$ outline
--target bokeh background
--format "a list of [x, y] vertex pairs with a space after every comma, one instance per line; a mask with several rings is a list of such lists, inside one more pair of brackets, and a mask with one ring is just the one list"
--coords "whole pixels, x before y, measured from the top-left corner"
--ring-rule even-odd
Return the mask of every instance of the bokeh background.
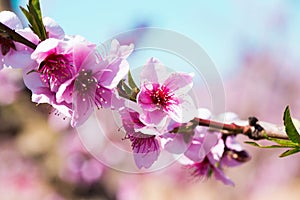
[[[21, 77], [20, 71], [7, 69], [0, 72], [0, 200], [19, 199], [37, 200], [68, 199], [113, 199], [128, 200], [153, 199], [164, 200], [197, 199], [214, 200], [239, 199], [254, 200], [267, 199], [280, 200], [284, 199], [295, 200], [300, 199], [300, 156], [296, 154], [287, 158], [279, 159], [280, 150], [260, 150], [245, 144], [244, 147], [252, 154], [252, 160], [245, 164], [236, 168], [224, 169], [235, 183], [236, 187], [228, 187], [214, 180], [196, 181], [190, 178], [185, 170], [176, 164], [158, 172], [142, 175], [125, 174], [109, 168], [97, 161], [85, 150], [75, 131], [68, 126], [68, 120], [49, 112], [50, 108], [45, 105], [37, 106], [30, 101], [30, 92], [25, 89]], [[243, 119], [253, 115], [263, 120], [282, 125], [282, 114], [286, 105], [290, 105], [293, 116], [300, 119], [300, 65], [300, 24], [299, 1], [293, 0], [240, 1], [236, 0], [224, 1], [146, 1], [104, 1], [100, 0], [76, 1], [40, 0], [43, 14], [56, 20], [64, 29], [67, 34], [80, 34], [95, 43], [100, 43], [117, 34], [138, 27], [157, 27], [166, 28], [184, 34], [202, 46], [214, 62], [222, 77], [226, 96], [226, 110], [235, 112]], [[13, 1], [0, 0], [1, 10], [12, 10], [20, 14], [18, 6], [25, 6], [26, 1]], [[114, 132], [115, 128], [107, 124], [106, 128], [107, 132]], [[99, 117], [111, 115], [109, 111], [103, 111]], [[240, 136], [240, 141], [247, 139]], [[203, 101], [203, 107], [208, 104]]]

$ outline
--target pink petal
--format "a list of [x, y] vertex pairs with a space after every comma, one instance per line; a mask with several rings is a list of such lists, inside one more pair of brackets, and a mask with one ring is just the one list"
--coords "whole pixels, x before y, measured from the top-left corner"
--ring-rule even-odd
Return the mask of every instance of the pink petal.
[[163, 83], [167, 76], [167, 72], [165, 66], [157, 60], [154, 58], [150, 58], [146, 64], [143, 68], [140, 74], [140, 80], [141, 84], [146, 83], [144, 82], [159, 83]]
[[164, 149], [170, 152], [171, 153], [176, 154], [180, 154], [185, 152], [190, 144], [190, 142], [185, 142], [184, 137], [185, 136], [181, 133], [178, 133], [174, 134], [170, 134], [172, 138], [173, 135], [173, 138], [166, 143], [164, 147]]
[[168, 109], [166, 109], [168, 110], [164, 109], [173, 120], [180, 123], [183, 121], [183, 113], [182, 106], [177, 104], [170, 104], [172, 105], [168, 105]]
[[72, 103], [73, 101], [72, 94], [74, 89], [74, 85], [75, 77], [72, 77], [74, 78], [68, 80], [59, 86], [58, 90], [56, 94], [56, 98], [58, 103], [60, 103], [64, 101], [68, 103]]
[[41, 88], [36, 88], [34, 93], [32, 95], [32, 101], [37, 103], [40, 104], [44, 103], [51, 104], [52, 101], [53, 103], [53, 93], [46, 88], [44, 87], [39, 87]]
[[193, 84], [193, 74], [182, 73], [176, 72], [177, 73], [173, 73], [164, 81], [164, 85], [178, 96], [185, 94], [192, 88]]
[[228, 136], [226, 139], [225, 144], [226, 142], [226, 147], [228, 147], [230, 149], [237, 151], [242, 151], [243, 149], [241, 145], [236, 141], [236, 137], [234, 136]]
[[214, 175], [216, 179], [221, 181], [226, 185], [234, 186], [235, 185], [234, 182], [229, 179], [224, 173], [221, 169], [214, 167], [213, 169]]
[[41, 88], [35, 88], [34, 92], [32, 94], [32, 101], [37, 103], [40, 104], [45, 103], [49, 104], [58, 111], [67, 117], [70, 117], [72, 112], [70, 107], [71, 106], [65, 103], [57, 103], [55, 99], [55, 94], [50, 91], [48, 90], [50, 89], [43, 87], [39, 87]]
[[[89, 118], [93, 111], [93, 106], [89, 98], [85, 97], [86, 98], [82, 97], [78, 92], [76, 93], [74, 93], [73, 106], [73, 114], [71, 120], [71, 125], [72, 127], [76, 127], [81, 125]], [[91, 99], [93, 99], [92, 97]]]
[[4, 62], [6, 66], [10, 66], [13, 68], [24, 68], [22, 69], [29, 67], [27, 66], [31, 66], [36, 65], [35, 61], [30, 58], [31, 52], [23, 50], [24, 51], [20, 51], [10, 50], [10, 52], [3, 58], [3, 62]]
[[151, 167], [153, 163], [157, 160], [160, 153], [159, 144], [157, 140], [155, 139], [153, 140], [154, 144], [147, 146], [148, 143], [144, 143], [145, 146], [141, 146], [138, 148], [134, 148], [133, 151], [134, 160], [136, 164], [139, 169], [144, 168], [142, 167], [147, 168]]
[[198, 112], [196, 107], [191, 97], [187, 95], [185, 95], [180, 98], [180, 104], [179, 104], [181, 108], [181, 118], [178, 122], [182, 123], [186, 123], [195, 118], [198, 114]]
[[31, 58], [37, 60], [38, 64], [39, 63], [46, 59], [45, 58], [53, 53], [56, 53], [56, 49], [55, 49], [59, 44], [62, 41], [53, 38], [49, 38], [41, 42], [37, 47], [33, 53], [32, 52]]
[[202, 162], [207, 154], [206, 153], [201, 147], [202, 145], [201, 143], [194, 141], [190, 144], [190, 145], [187, 150], [184, 154], [184, 155], [195, 162]]
[[31, 66], [23, 70], [23, 79], [26, 86], [28, 88], [33, 92], [31, 93], [35, 93], [35, 90], [36, 88], [45, 87], [45, 84], [41, 81], [39, 73], [35, 72], [32, 72], [30, 71], [36, 68]]
[[107, 89], [111, 89], [115, 88], [120, 81], [125, 77], [128, 72], [129, 68], [129, 65], [127, 61], [119, 59], [114, 62], [109, 64], [107, 67], [108, 70], [103, 72], [103, 73], [100, 79], [101, 85], [107, 88]]
[[[73, 58], [74, 64], [77, 69], [82, 68], [87, 69], [89, 69], [85, 67], [90, 67], [91, 63], [89, 62], [93, 62], [95, 65], [96, 63], [96, 58], [94, 55], [94, 53], [95, 45], [89, 45], [89, 43], [79, 42], [73, 42]], [[86, 63], [87, 62], [89, 63]]]
[[[39, 45], [40, 40], [36, 34], [34, 33], [33, 32], [30, 28], [26, 28], [24, 29], [16, 30], [16, 32], [24, 37], [28, 40], [37, 45], [38, 43]], [[19, 51], [20, 50], [26, 50], [30, 52], [31, 52], [35, 51], [29, 47], [27, 47], [27, 46], [17, 42], [14, 44], [16, 45], [16, 49]]]
[[48, 17], [44, 17], [43, 20], [43, 22], [44, 24], [49, 38], [63, 39], [65, 35], [65, 34], [61, 26], [58, 25], [58, 23], [56, 23], [53, 19]]
[[0, 22], [1, 22], [7, 26], [12, 29], [22, 29], [22, 24], [20, 20], [15, 13], [14, 13], [10, 11], [1, 11], [0, 14]]
[[167, 117], [165, 113], [160, 110], [155, 110], [153, 111], [146, 111], [145, 113], [141, 114], [140, 118], [142, 122], [143, 122], [147, 125], [153, 125], [160, 126], [166, 122], [166, 117]]
[[133, 52], [134, 46], [133, 44], [128, 45], [124, 45], [120, 46], [119, 42], [117, 41], [119, 40], [113, 39], [110, 46], [110, 51], [109, 56], [111, 57], [115, 57], [123, 59], [125, 59]]

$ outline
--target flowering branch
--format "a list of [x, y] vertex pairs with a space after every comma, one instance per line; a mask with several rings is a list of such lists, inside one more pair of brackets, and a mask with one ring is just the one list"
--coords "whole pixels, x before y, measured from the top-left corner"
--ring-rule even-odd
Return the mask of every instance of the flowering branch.
[[[176, 127], [171, 131], [169, 131], [174, 133], [178, 132], [182, 132], [185, 130], [192, 129], [196, 127], [197, 126], [202, 126], [211, 128], [212, 130], [216, 130], [222, 132], [222, 134], [227, 135], [234, 135], [241, 134], [247, 136], [251, 139], [258, 140], [272, 138], [287, 140], [289, 140], [288, 136], [284, 133], [283, 133], [279, 130], [276, 132], [269, 130], [267, 130], [260, 125], [258, 124], [247, 125], [245, 126], [238, 125], [234, 123], [229, 124], [223, 123], [220, 122], [207, 119], [198, 118], [194, 118], [190, 123], [188, 123], [184, 126]], [[249, 117], [249, 124], [251, 124], [250, 122], [253, 117]]]
[[[248, 123], [249, 125], [242, 126], [234, 123], [228, 124], [208, 119], [204, 119], [195, 117], [194, 119], [187, 123], [179, 126], [170, 131], [171, 133], [184, 132], [188, 133], [193, 130], [197, 126], [202, 126], [210, 128], [221, 132], [225, 135], [234, 135], [241, 134], [247, 136], [251, 139], [258, 140], [272, 138], [287, 140], [289, 140], [287, 134], [279, 130], [275, 131], [266, 129], [259, 124], [256, 117], [249, 117]], [[124, 98], [132, 101], [136, 103], [137, 102], [136, 97], [139, 91], [138, 87], [136, 85], [132, 79], [131, 75], [129, 70], [128, 77], [128, 86], [125, 81], [126, 80], [121, 80], [118, 85], [117, 90], [119, 95]]]
[[[130, 140], [135, 163], [138, 168], [149, 168], [158, 158], [161, 151], [166, 150], [173, 154], [184, 154], [182, 164], [187, 165], [195, 169], [195, 174], [208, 177], [212, 175], [226, 184], [233, 185], [232, 181], [223, 174], [223, 166], [236, 166], [249, 160], [250, 156], [239, 144], [235, 139], [236, 135], [244, 135], [253, 140], [260, 140], [264, 139], [277, 143], [270, 146], [263, 146], [252, 141], [246, 143], [263, 148], [289, 148], [280, 157], [300, 152], [300, 136], [297, 129], [293, 123], [288, 106], [284, 113], [284, 122], [285, 132], [278, 129], [272, 129], [255, 117], [249, 117], [248, 121], [242, 121], [244, 125], [238, 125], [236, 116], [227, 116], [226, 120], [234, 123], [223, 123], [211, 119], [211, 114], [208, 110], [197, 108], [192, 99], [188, 93], [193, 86], [193, 73], [176, 72], [165, 74], [166, 68], [161, 62], [154, 58], [150, 58], [144, 66], [140, 74], [140, 86], [136, 85], [131, 75], [128, 59], [134, 49], [134, 44], [122, 45], [115, 39], [100, 53], [96, 45], [79, 36], [67, 36], [59, 25], [51, 19], [42, 17], [38, 0], [29, 0], [28, 10], [21, 8], [28, 20], [31, 29], [20, 30], [29, 40], [19, 34], [18, 21], [11, 13], [7, 13], [12, 19], [5, 24], [0, 21], [0, 38], [3, 66], [8, 66], [25, 70], [24, 81], [26, 85], [32, 92], [32, 101], [36, 103], [48, 103], [60, 113], [71, 119], [71, 126], [76, 127], [85, 123], [92, 113], [94, 108], [110, 108], [119, 112], [126, 133], [124, 138]], [[125, 100], [129, 100], [133, 105], [126, 105]], [[24, 59], [16, 63], [17, 58]], [[22, 45], [13, 42], [23, 43]], [[127, 75], [127, 79], [123, 78]]]

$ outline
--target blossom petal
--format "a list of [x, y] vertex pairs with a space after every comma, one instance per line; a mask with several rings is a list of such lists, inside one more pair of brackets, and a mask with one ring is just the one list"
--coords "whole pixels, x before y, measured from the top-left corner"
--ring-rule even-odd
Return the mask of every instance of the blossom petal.
[[46, 88], [44, 87], [39, 87], [41, 88], [36, 88], [34, 93], [32, 95], [32, 101], [37, 103], [39, 104], [46, 103], [51, 105], [58, 111], [67, 117], [70, 117], [72, 112], [70, 106], [70, 105], [63, 103], [58, 103], [55, 101], [54, 94]]
[[182, 119], [178, 122], [182, 123], [186, 123], [193, 119], [199, 114], [195, 105], [191, 97], [187, 95], [185, 95], [179, 100], [181, 101], [180, 104], [182, 114], [181, 115]]
[[44, 87], [45, 86], [43, 82], [41, 81], [40, 76], [38, 72], [32, 71], [36, 68], [33, 66], [29, 66], [23, 70], [23, 79], [24, 83], [28, 89], [29, 88], [34, 94], [35, 89], [40, 87]]
[[152, 84], [144, 84], [143, 86], [142, 84], [141, 91], [138, 93], [137, 98], [137, 103], [141, 106], [143, 110], [148, 111], [153, 111], [157, 109], [157, 106], [154, 104], [152, 99], [150, 95], [147, 91], [147, 90], [151, 90], [154, 89], [150, 87], [152, 87]]
[[236, 136], [228, 136], [226, 139], [225, 143], [227, 148], [237, 151], [242, 151], [243, 149], [241, 145], [236, 141]]
[[43, 21], [44, 24], [49, 38], [63, 39], [65, 35], [64, 31], [61, 26], [51, 18], [49, 17], [45, 17], [44, 16]]
[[163, 121], [166, 116], [167, 115], [159, 110], [153, 110], [155, 111], [146, 112], [146, 113], [141, 115], [142, 117], [141, 116], [142, 121], [149, 125], [152, 124], [158, 125], [159, 124]]
[[167, 71], [164, 65], [154, 58], [150, 58], [146, 64], [143, 68], [140, 74], [140, 80], [141, 84], [149, 82], [156, 83], [163, 83], [164, 81], [167, 77]]
[[4, 62], [6, 66], [9, 66], [13, 68], [25, 68], [27, 67], [35, 64], [35, 61], [34, 61], [30, 58], [31, 52], [25, 50], [21, 51], [10, 50], [12, 51], [3, 58], [3, 62]]
[[71, 125], [72, 127], [76, 127], [82, 125], [90, 116], [93, 111], [92, 102], [91, 104], [91, 99], [84, 97], [80, 94], [76, 92], [78, 94], [74, 94], [73, 107], [73, 114], [71, 120]]
[[192, 88], [193, 84], [193, 74], [190, 74], [177, 72], [176, 73], [172, 73], [164, 82], [164, 85], [178, 96], [185, 94]]
[[20, 20], [15, 13], [14, 13], [10, 11], [1, 11], [0, 14], [0, 22], [1, 22], [7, 26], [12, 29], [22, 29], [22, 24]]
[[129, 63], [125, 60], [124, 60], [119, 59], [114, 62], [109, 64], [107, 67], [108, 70], [103, 72], [103, 73], [100, 79], [101, 85], [109, 89], [112, 89], [116, 87], [121, 80], [121, 79], [125, 77], [129, 70]]
[[38, 63], [40, 63], [49, 55], [53, 53], [56, 53], [55, 49], [59, 44], [60, 40], [55, 39], [53, 38], [49, 38], [40, 43], [35, 50], [31, 55], [31, 58], [37, 60]]
[[202, 147], [201, 149], [202, 145], [202, 144], [196, 141], [192, 141], [192, 142], [185, 153], [183, 154], [187, 157], [195, 162], [202, 162], [204, 159], [206, 155], [206, 153], [203, 149]]
[[216, 179], [222, 182], [226, 185], [234, 186], [235, 185], [234, 182], [229, 179], [224, 173], [221, 169], [214, 167], [213, 169], [214, 175]]
[[127, 45], [120, 45], [119, 41], [115, 39], [113, 39], [110, 46], [110, 51], [109, 56], [111, 57], [115, 57], [125, 59], [133, 52], [134, 46], [133, 44]]
[[[96, 45], [93, 44], [86, 41], [85, 42], [79, 41], [74, 41], [72, 42], [73, 52], [73, 59], [75, 67], [78, 69], [81, 67], [87, 70], [93, 67], [96, 63], [95, 64], [96, 59], [94, 57], [94, 52], [95, 54], [94, 48], [95, 50]], [[91, 63], [92, 62], [94, 63]], [[83, 67], [84, 66], [86, 67]]]
[[56, 98], [58, 103], [60, 103], [64, 101], [68, 103], [72, 103], [73, 101], [72, 95], [74, 88], [73, 89], [75, 78], [74, 76], [73, 78], [68, 80], [59, 86], [58, 90], [56, 94]]
[[157, 140], [155, 139], [154, 138], [149, 147], [148, 143], [142, 143], [144, 144], [136, 148], [133, 148], [133, 152], [134, 160], [136, 164], [136, 166], [140, 169], [144, 167], [144, 168], [148, 168], [152, 166], [153, 163], [157, 160], [160, 153], [159, 144]]
[[175, 154], [179, 154], [183, 153], [187, 150], [189, 145], [190, 145], [190, 142], [186, 142], [184, 138], [184, 133], [179, 133], [173, 134], [169, 133], [168, 135], [170, 136], [170, 140], [166, 142], [165, 146], [164, 144], [164, 149], [171, 153]]

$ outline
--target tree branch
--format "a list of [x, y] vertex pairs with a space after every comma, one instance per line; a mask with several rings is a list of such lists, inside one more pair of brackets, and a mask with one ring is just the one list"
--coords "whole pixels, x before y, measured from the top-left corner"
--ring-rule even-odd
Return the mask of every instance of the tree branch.
[[4, 24], [0, 22], [0, 30], [4, 32], [5, 33], [7, 33], [10, 37], [11, 35], [12, 40], [23, 44], [31, 48], [32, 49], [36, 49], [37, 45], [36, 45], [27, 39], [16, 32], [15, 31]]
[[[280, 139], [289, 140], [288, 136], [282, 131], [278, 129], [278, 130], [274, 131], [274, 127], [273, 130], [269, 130], [259, 124], [241, 126], [234, 123], [228, 124], [223, 123], [211, 120], [198, 118], [194, 118], [191, 122], [179, 127], [174, 128], [171, 132], [174, 133], [186, 130], [190, 130], [195, 128], [197, 126], [203, 126], [222, 132], [222, 134], [230, 135], [234, 135], [241, 134], [246, 136], [250, 138], [251, 139], [257, 140], [266, 139], [267, 137], [272, 138]], [[246, 120], [245, 123], [247, 123]]]

